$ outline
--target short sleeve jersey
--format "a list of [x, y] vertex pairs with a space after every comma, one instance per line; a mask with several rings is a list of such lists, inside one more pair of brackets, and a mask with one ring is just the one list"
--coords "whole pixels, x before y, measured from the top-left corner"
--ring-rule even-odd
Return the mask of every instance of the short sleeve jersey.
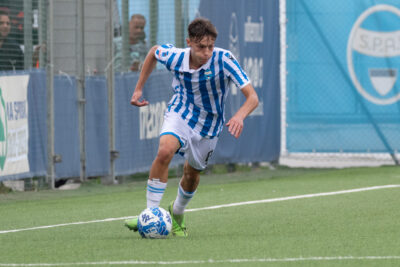
[[174, 91], [174, 95], [169, 103], [167, 112], [177, 112], [185, 122], [196, 132], [202, 136], [212, 138], [219, 135], [222, 130], [224, 123], [224, 108], [230, 82], [232, 82], [241, 89], [251, 82], [230, 51], [215, 47], [211, 57], [208, 61], [198, 69], [194, 70], [189, 68], [190, 48], [177, 48], [170, 44], [166, 44], [158, 47], [155, 53], [156, 59], [166, 67], [173, 75], [173, 79], [172, 86]]

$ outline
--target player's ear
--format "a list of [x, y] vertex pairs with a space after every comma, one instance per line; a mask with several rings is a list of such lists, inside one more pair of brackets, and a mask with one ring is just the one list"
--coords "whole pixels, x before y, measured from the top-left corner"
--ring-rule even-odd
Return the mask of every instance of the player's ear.
[[190, 47], [191, 47], [191, 42], [190, 38], [186, 38], [187, 46]]

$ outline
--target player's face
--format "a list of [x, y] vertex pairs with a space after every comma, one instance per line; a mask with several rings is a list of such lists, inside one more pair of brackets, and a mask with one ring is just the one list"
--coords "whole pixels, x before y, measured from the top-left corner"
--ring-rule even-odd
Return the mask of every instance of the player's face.
[[8, 16], [1, 15], [0, 18], [0, 38], [3, 39], [7, 37], [10, 31], [11, 26], [10, 25], [10, 20]]
[[200, 68], [203, 65], [211, 58], [213, 52], [215, 41], [216, 40], [209, 36], [205, 36], [200, 40], [196, 40], [187, 39], [187, 43], [190, 48], [191, 46], [190, 62], [190, 66], [196, 69]]

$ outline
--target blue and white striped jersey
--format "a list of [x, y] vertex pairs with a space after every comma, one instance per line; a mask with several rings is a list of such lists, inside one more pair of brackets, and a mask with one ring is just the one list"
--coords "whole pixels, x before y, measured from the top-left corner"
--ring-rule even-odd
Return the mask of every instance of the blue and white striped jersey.
[[224, 114], [224, 107], [229, 88], [229, 84], [232, 80], [240, 89], [251, 82], [231, 52], [220, 48], [214, 48], [212, 56], [206, 64], [195, 70], [189, 68], [190, 48], [177, 48], [169, 44], [158, 47], [155, 53], [156, 60], [165, 65], [168, 70], [172, 72], [174, 76], [172, 86], [174, 90], [174, 94], [168, 106], [168, 112], [172, 111], [180, 114], [182, 118], [188, 125], [202, 136], [212, 138], [219, 135], [222, 130], [225, 121]]

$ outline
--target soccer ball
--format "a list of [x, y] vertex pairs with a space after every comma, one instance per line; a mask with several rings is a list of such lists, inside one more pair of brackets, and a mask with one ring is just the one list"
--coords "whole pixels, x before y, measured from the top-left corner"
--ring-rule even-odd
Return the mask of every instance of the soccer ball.
[[172, 222], [170, 214], [164, 209], [160, 207], [150, 207], [152, 208], [147, 208], [141, 212], [138, 218], [138, 231], [143, 238], [151, 238], [155, 239], [166, 238], [171, 231], [172, 226]]

